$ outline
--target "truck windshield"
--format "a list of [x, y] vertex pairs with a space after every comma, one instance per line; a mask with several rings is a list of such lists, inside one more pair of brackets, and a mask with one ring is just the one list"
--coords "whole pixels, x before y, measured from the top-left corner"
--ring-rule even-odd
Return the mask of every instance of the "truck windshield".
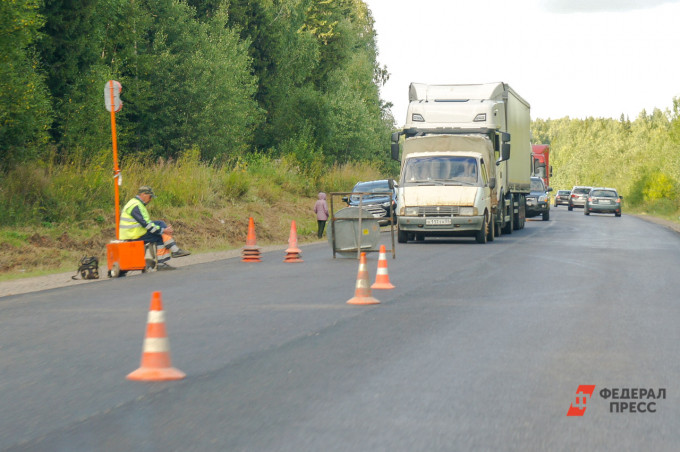
[[478, 161], [473, 157], [443, 156], [433, 156], [431, 157], [413, 157], [408, 159], [405, 166], [403, 182], [408, 183], [448, 183], [468, 185], [472, 185], [478, 183]]

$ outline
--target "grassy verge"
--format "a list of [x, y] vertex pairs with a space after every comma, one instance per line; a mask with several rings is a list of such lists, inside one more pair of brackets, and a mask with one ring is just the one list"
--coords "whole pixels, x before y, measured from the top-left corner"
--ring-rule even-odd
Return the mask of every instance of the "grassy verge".
[[625, 206], [625, 211], [632, 214], [642, 215], [646, 215], [661, 218], [665, 220], [680, 224], [680, 201], [664, 199], [652, 202], [648, 202], [635, 206]]
[[[250, 216], [255, 222], [258, 245], [285, 244], [289, 237], [291, 220], [296, 222], [299, 243], [316, 240], [316, 217], [312, 210], [319, 191], [330, 192], [349, 191], [358, 180], [370, 180], [384, 177], [375, 165], [359, 163], [328, 167], [316, 163], [303, 168], [292, 158], [274, 159], [257, 155], [219, 166], [200, 163], [197, 153], [190, 153], [177, 161], [129, 161], [120, 165], [124, 169], [121, 190], [121, 205], [135, 194], [140, 185], [151, 185], [158, 196], [148, 205], [152, 219], [162, 219], [173, 225], [178, 245], [195, 253], [241, 248], [245, 243]], [[96, 256], [105, 263], [105, 245], [116, 237], [112, 178], [104, 176], [103, 165], [93, 164], [85, 165], [72, 163], [19, 168], [8, 174], [1, 175], [0, 202], [4, 202], [13, 218], [6, 218], [0, 225], [0, 281], [59, 272], [75, 271], [82, 256]]]

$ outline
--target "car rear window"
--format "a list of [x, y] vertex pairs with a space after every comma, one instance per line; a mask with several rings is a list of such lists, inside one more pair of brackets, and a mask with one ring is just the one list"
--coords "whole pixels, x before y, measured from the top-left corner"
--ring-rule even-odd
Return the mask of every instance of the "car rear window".
[[585, 194], [589, 193], [590, 189], [588, 188], [578, 188], [573, 190], [573, 192], [576, 194]]
[[599, 197], [615, 198], [617, 197], [617, 193], [613, 191], [609, 190], [593, 190], [590, 196]]

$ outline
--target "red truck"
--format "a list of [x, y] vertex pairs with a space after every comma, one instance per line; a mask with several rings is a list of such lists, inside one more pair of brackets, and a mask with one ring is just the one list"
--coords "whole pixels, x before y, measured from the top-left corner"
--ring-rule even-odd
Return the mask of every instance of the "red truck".
[[547, 189], [550, 186], [549, 181], [552, 174], [552, 168], [549, 163], [550, 146], [542, 144], [534, 144], [532, 147], [532, 175], [534, 175], [542, 178]]

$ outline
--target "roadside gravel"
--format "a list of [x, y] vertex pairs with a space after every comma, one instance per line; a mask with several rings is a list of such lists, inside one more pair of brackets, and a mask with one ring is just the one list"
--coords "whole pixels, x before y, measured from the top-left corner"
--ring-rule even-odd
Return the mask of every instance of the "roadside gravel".
[[[8, 281], [0, 282], [0, 297], [15, 295], [62, 287], [84, 284], [90, 284], [100, 282], [108, 279], [106, 262], [100, 262], [100, 279], [90, 280], [72, 279], [76, 272], [61, 273], [36, 277], [26, 278]], [[171, 265], [178, 268], [204, 263], [227, 259], [236, 258], [241, 256], [241, 249], [228, 250], [230, 251], [195, 254], [171, 260]], [[266, 252], [286, 249], [289, 245], [260, 246], [261, 252]], [[135, 274], [140, 272], [130, 272], [130, 274]]]

